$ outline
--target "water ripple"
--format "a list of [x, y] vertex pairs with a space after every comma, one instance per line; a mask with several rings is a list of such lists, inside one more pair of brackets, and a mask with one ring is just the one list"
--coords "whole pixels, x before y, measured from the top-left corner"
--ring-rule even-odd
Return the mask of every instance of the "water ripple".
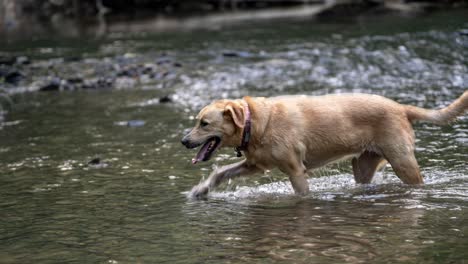
[[[431, 31], [419, 33], [407, 33], [391, 36], [367, 36], [340, 42], [333, 41], [309, 43], [301, 45], [286, 45], [283, 52], [270, 52], [263, 60], [251, 62], [246, 61], [241, 64], [224, 63], [199, 69], [195, 73], [182, 75], [181, 84], [177, 90], [175, 100], [188, 107], [198, 108], [215, 98], [239, 97], [247, 93], [251, 94], [268, 95], [280, 93], [296, 93], [296, 87], [301, 86], [300, 92], [320, 94], [331, 91], [364, 92], [376, 89], [385, 95], [403, 100], [403, 102], [425, 102], [431, 94], [444, 95], [459, 94], [455, 91], [463, 90], [468, 84], [468, 64], [466, 50], [468, 38], [451, 33]], [[426, 89], [424, 94], [417, 92], [422, 88]], [[448, 41], [457, 38], [456, 42]]]

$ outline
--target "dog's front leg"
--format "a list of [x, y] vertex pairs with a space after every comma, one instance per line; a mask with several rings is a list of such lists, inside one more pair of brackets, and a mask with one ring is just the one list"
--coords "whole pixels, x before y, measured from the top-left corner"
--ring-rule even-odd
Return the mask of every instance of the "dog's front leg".
[[305, 167], [302, 163], [296, 162], [291, 162], [289, 163], [283, 164], [279, 167], [281, 171], [288, 175], [292, 186], [296, 194], [301, 195], [305, 195], [309, 193], [309, 187], [307, 179], [308, 178], [307, 171]]
[[248, 175], [257, 172], [262, 171], [254, 165], [247, 164], [246, 160], [243, 161], [221, 167], [214, 170], [206, 180], [193, 187], [189, 194], [189, 197], [194, 198], [201, 198], [207, 195], [210, 190], [218, 185], [225, 180], [240, 176]]

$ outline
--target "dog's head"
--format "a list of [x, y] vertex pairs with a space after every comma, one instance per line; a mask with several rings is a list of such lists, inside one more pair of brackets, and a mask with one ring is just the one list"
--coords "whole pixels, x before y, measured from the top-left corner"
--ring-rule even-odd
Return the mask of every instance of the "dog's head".
[[214, 152], [221, 147], [238, 147], [242, 139], [241, 133], [245, 123], [245, 114], [243, 105], [241, 100], [220, 100], [212, 103], [201, 110], [197, 116], [195, 126], [180, 142], [188, 148], [195, 148], [202, 145], [198, 153], [192, 162], [194, 164], [200, 161], [205, 161], [209, 160]]

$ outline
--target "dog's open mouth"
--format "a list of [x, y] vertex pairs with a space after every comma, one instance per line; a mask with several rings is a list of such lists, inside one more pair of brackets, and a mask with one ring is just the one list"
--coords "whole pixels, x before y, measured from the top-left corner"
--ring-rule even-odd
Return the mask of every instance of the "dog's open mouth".
[[200, 149], [195, 158], [192, 159], [192, 163], [195, 164], [200, 161], [206, 161], [210, 159], [212, 154], [213, 154], [218, 147], [219, 147], [221, 140], [219, 137], [215, 136], [216, 137], [209, 138], [203, 145]]

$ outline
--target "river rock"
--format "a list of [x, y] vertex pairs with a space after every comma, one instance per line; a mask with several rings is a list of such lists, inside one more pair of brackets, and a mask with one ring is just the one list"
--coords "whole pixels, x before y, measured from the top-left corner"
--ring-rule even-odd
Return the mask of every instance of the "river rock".
[[468, 36], [468, 29], [460, 29], [457, 33], [461, 35]]
[[95, 157], [97, 158], [94, 158], [88, 162], [88, 167], [96, 169], [104, 168], [108, 167], [109, 164], [106, 163], [102, 161], [101, 160], [99, 157]]
[[16, 58], [16, 64], [19, 65], [27, 65], [31, 64], [31, 60], [26, 56], [20, 56]]
[[164, 96], [160, 98], [159, 97], [159, 102], [162, 103], [172, 103], [173, 101], [169, 95], [166, 95]]
[[0, 56], [0, 65], [6, 65], [10, 66], [14, 64], [16, 62], [16, 58], [12, 57], [2, 56]]
[[39, 88], [39, 91], [58, 91], [60, 88], [61, 80], [58, 78], [54, 78], [47, 83]]
[[98, 158], [94, 158], [87, 163], [90, 165], [96, 165], [101, 163], [100, 158], [96, 157]]
[[67, 81], [72, 84], [80, 84], [84, 82], [83, 78], [79, 77], [69, 77]]
[[252, 57], [252, 54], [248, 52], [244, 51], [226, 51], [221, 54], [225, 57], [234, 57], [245, 58]]
[[15, 85], [19, 83], [25, 77], [21, 72], [14, 70], [13, 71], [9, 71], [4, 77], [4, 81], [7, 83], [13, 84]]

